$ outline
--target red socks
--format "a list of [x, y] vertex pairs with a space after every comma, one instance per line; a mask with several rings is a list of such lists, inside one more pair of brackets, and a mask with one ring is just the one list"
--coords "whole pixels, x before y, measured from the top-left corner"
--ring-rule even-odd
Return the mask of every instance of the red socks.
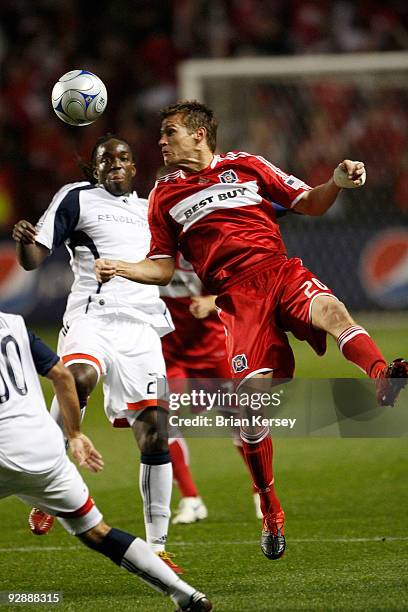
[[185, 440], [182, 438], [174, 438], [169, 440], [169, 449], [173, 470], [173, 477], [180, 490], [182, 497], [198, 497], [199, 493], [193, 479], [188, 463], [188, 449]]
[[274, 490], [274, 481], [272, 465], [273, 450], [272, 445], [272, 440], [269, 434], [269, 430], [263, 430], [255, 439], [241, 431], [242, 446], [246, 461], [251, 473], [254, 485], [260, 496], [261, 508], [263, 515], [268, 514], [281, 512], [282, 508]]
[[[240, 440], [240, 444], [238, 444], [234, 439], [234, 445], [238, 452], [241, 456], [247, 468], [248, 467], [249, 467], [247, 463], [245, 458], [245, 454], [242, 445], [242, 440]], [[252, 481], [252, 489], [253, 493], [258, 493], [258, 490]]]
[[384, 357], [375, 343], [364, 328], [357, 326], [351, 326], [341, 333], [337, 340], [338, 347], [346, 359], [352, 362], [365, 372], [372, 378], [376, 378], [386, 364]]

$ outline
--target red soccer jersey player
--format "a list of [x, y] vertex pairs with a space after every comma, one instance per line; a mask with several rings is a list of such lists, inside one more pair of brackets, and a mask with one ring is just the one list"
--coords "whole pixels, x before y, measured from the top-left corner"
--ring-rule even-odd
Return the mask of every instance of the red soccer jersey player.
[[[290, 329], [298, 339], [307, 340], [319, 355], [325, 353], [326, 332], [335, 338], [344, 356], [377, 380], [377, 395], [380, 405], [393, 404], [408, 376], [408, 363], [402, 359], [395, 360], [387, 367], [381, 352], [365, 330], [356, 324], [343, 304], [335, 298], [329, 289], [295, 258], [288, 260], [271, 202], [310, 215], [322, 215], [334, 202], [341, 188], [357, 188], [365, 183], [364, 163], [347, 160], [340, 162], [328, 182], [312, 188], [258, 156], [245, 153], [214, 154], [216, 142], [216, 123], [212, 111], [198, 102], [183, 102], [162, 110], [161, 147], [165, 165], [180, 168], [158, 180], [150, 198], [149, 222], [152, 234], [150, 258], [136, 264], [100, 260], [96, 265], [97, 278], [104, 282], [117, 275], [142, 283], [167, 284], [172, 276], [177, 249], [188, 260], [209, 292], [218, 294], [217, 302], [226, 331], [229, 359], [235, 375], [243, 379], [248, 389], [248, 378], [268, 379], [293, 376], [294, 360], [285, 332]], [[241, 434], [245, 456], [255, 484], [259, 491], [264, 519], [260, 548], [269, 559], [278, 559], [286, 549], [283, 532], [284, 513], [275, 494], [272, 467], [272, 444], [267, 427], [248, 427], [241, 423]]]

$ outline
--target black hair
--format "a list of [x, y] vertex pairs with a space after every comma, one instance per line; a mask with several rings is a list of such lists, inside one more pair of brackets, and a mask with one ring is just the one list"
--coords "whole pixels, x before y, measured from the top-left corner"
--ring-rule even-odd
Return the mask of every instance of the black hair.
[[90, 160], [86, 162], [80, 158], [78, 158], [77, 163], [83, 174], [86, 180], [93, 184], [97, 184], [97, 180], [94, 174], [96, 163], [96, 157], [98, 148], [102, 145], [111, 140], [117, 140], [124, 143], [130, 147], [129, 143], [123, 139], [116, 135], [112, 133], [107, 133], [99, 138], [95, 143], [91, 153]]

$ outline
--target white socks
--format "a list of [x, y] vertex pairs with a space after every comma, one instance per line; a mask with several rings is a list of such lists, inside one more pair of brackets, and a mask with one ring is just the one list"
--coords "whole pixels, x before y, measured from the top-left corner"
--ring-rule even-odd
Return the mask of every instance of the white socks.
[[146, 534], [146, 539], [151, 548], [155, 552], [160, 552], [164, 550], [166, 544], [170, 514], [170, 506], [173, 476], [171, 461], [157, 465], [152, 465], [144, 463], [140, 463], [140, 475], [139, 480], [140, 490], [144, 505], [144, 514]]
[[131, 572], [136, 574], [143, 580], [151, 586], [162, 593], [170, 596], [176, 604], [183, 607], [188, 605], [191, 597], [196, 590], [178, 577], [151, 549], [142, 539], [136, 538], [131, 544], [124, 555], [121, 562], [121, 567]]

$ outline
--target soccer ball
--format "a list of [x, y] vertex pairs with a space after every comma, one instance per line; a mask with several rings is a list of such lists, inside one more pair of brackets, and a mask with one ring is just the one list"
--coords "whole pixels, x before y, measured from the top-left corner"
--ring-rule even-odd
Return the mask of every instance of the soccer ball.
[[72, 70], [63, 75], [54, 86], [52, 90], [51, 99], [53, 108], [58, 117], [65, 122], [71, 125], [80, 126], [88, 125], [92, 123], [101, 116], [107, 105], [107, 93], [105, 85], [97, 75], [85, 70]]

